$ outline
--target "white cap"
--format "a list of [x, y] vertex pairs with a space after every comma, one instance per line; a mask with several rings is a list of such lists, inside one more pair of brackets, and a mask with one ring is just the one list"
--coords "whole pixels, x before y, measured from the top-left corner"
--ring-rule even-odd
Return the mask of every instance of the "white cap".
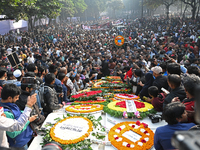
[[22, 72], [18, 69], [14, 71], [13, 74], [16, 78], [20, 77], [22, 74]]
[[162, 73], [162, 68], [160, 66], [156, 66], [151, 69], [155, 74], [159, 74]]

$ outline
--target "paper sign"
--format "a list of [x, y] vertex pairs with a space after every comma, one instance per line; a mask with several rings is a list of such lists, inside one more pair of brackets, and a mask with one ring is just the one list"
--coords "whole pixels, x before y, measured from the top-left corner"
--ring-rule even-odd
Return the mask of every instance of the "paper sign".
[[142, 136], [132, 131], [128, 131], [123, 134], [121, 135], [123, 136], [132, 141], [132, 142], [136, 142], [139, 141]]
[[126, 104], [127, 112], [136, 112], [137, 111], [136, 106], [133, 100], [126, 100]]

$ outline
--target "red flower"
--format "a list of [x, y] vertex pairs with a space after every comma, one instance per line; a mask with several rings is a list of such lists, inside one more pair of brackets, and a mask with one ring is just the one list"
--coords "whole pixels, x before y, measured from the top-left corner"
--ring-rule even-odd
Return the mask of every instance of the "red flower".
[[119, 139], [119, 137], [115, 137], [115, 140]]
[[146, 129], [147, 127], [148, 129], [148, 124], [144, 123], [142, 123]]
[[117, 101], [116, 106], [118, 106], [122, 108], [126, 108], [126, 102], [124, 101], [120, 101], [122, 102], [118, 102]]
[[135, 128], [135, 125], [132, 125], [133, 128]]
[[136, 106], [136, 108], [144, 108], [145, 106], [146, 105], [142, 102], [134, 101]]
[[136, 125], [140, 126], [141, 122], [140, 124], [140, 121], [136, 121]]
[[121, 128], [119, 127], [120, 128], [116, 128], [121, 131]]
[[130, 147], [130, 144], [127, 144], [127, 147]]
[[146, 140], [142, 139], [141, 141], [142, 143], [146, 143]]

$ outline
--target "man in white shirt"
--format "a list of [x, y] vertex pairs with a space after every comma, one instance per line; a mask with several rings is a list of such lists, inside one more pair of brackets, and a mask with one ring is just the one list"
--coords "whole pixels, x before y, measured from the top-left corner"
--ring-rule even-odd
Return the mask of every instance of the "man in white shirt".
[[32, 54], [33, 53], [29, 53], [29, 57], [27, 59], [29, 64], [32, 63], [36, 62], [35, 61], [35, 59]]
[[[7, 118], [6, 117], [4, 113], [0, 115], [0, 146], [3, 147], [7, 147], [8, 149], [9, 145], [7, 140], [6, 131], [14, 132], [12, 131], [18, 131], [22, 130], [24, 126], [29, 119], [31, 111], [32, 111], [32, 107], [36, 102], [37, 101], [36, 96], [38, 94], [34, 94], [34, 95], [28, 97], [27, 103], [23, 113], [22, 113], [18, 119], [19, 120]], [[32, 116], [35, 118], [33, 118], [34, 120], [38, 117], [36, 116]]]

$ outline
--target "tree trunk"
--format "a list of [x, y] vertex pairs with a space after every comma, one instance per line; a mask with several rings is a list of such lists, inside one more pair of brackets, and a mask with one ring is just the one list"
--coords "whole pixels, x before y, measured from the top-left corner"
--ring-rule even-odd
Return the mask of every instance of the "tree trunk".
[[192, 20], [196, 19], [195, 18], [196, 10], [196, 6], [193, 6], [192, 9]]
[[33, 23], [31, 22], [33, 22], [32, 17], [29, 17], [28, 20], [28, 30], [31, 31], [32, 31], [33, 27]]
[[47, 24], [51, 25], [52, 20], [53, 19], [49, 18], [49, 23]]
[[188, 5], [186, 5], [184, 10], [182, 18], [185, 18], [185, 13], [187, 9]]
[[167, 19], [169, 19], [169, 7], [171, 6], [167, 5], [166, 6], [166, 11]]
[[200, 7], [199, 9], [200, 6], [198, 6], [197, 13], [196, 14], [196, 18], [198, 18], [199, 11]]

